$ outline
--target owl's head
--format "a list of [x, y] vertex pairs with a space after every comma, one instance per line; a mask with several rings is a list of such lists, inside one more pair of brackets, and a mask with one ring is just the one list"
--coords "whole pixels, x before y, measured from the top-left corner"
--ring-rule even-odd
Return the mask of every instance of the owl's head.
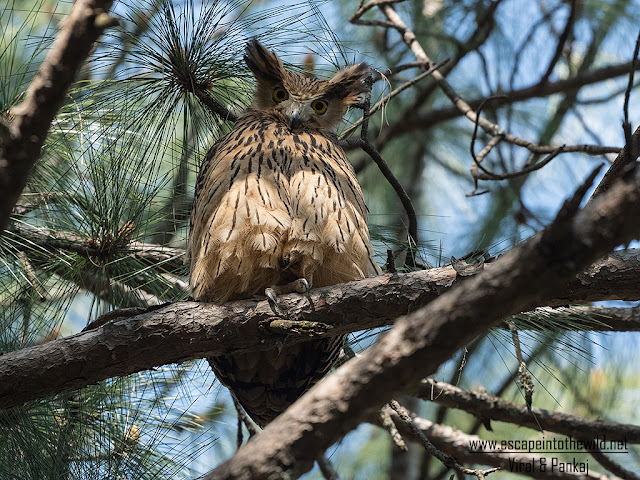
[[326, 81], [308, 77], [286, 70], [277, 55], [267, 49], [254, 39], [248, 43], [244, 59], [257, 80], [257, 86], [252, 105], [254, 110], [273, 115], [292, 129], [304, 129], [331, 130], [340, 122], [347, 107], [357, 102], [366, 88], [364, 80], [369, 76], [369, 68], [364, 62], [347, 68], [339, 72], [330, 80]]

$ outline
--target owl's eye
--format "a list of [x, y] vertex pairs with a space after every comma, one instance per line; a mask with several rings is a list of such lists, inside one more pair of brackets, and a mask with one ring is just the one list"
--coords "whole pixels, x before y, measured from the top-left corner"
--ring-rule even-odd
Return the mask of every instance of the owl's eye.
[[315, 100], [311, 105], [313, 109], [316, 113], [320, 115], [324, 114], [327, 110], [328, 106], [327, 102], [323, 100]]
[[278, 87], [274, 89], [272, 97], [275, 102], [278, 103], [282, 102], [288, 99], [289, 97], [288, 91], [281, 87]]

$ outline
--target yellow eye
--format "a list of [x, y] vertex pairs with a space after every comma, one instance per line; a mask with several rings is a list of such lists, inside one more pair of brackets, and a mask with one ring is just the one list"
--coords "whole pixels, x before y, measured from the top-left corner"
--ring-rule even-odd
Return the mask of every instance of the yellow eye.
[[324, 114], [327, 110], [328, 106], [327, 102], [323, 100], [315, 100], [311, 105], [315, 112], [320, 115]]
[[288, 91], [281, 87], [278, 87], [274, 89], [272, 97], [275, 102], [278, 103], [282, 102], [288, 99], [289, 97]]

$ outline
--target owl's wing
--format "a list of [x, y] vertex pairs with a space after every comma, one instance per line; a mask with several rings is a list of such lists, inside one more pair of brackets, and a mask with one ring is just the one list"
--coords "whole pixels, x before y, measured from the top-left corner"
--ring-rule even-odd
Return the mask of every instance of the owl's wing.
[[263, 291], [267, 287], [276, 283], [279, 277], [278, 262], [281, 255], [281, 238], [291, 225], [290, 207], [286, 190], [287, 182], [277, 164], [263, 150], [261, 140], [256, 132], [258, 127], [250, 122], [237, 124], [235, 129], [217, 143], [210, 151], [203, 165], [198, 179], [192, 215], [188, 250], [191, 261], [191, 283], [195, 299], [220, 302], [235, 298], [245, 298]]

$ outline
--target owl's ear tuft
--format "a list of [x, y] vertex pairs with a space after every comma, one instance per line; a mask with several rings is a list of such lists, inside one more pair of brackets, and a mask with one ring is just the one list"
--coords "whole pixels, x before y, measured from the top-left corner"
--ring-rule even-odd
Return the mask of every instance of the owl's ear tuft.
[[263, 46], [258, 40], [254, 38], [247, 44], [244, 59], [246, 63], [258, 81], [264, 81], [272, 83], [282, 83], [285, 70], [283, 64], [276, 54]]
[[329, 82], [329, 86], [326, 97], [341, 99], [346, 105], [358, 103], [361, 94], [367, 90], [366, 81], [370, 74], [370, 67], [365, 63], [358, 64], [344, 69], [336, 74]]

